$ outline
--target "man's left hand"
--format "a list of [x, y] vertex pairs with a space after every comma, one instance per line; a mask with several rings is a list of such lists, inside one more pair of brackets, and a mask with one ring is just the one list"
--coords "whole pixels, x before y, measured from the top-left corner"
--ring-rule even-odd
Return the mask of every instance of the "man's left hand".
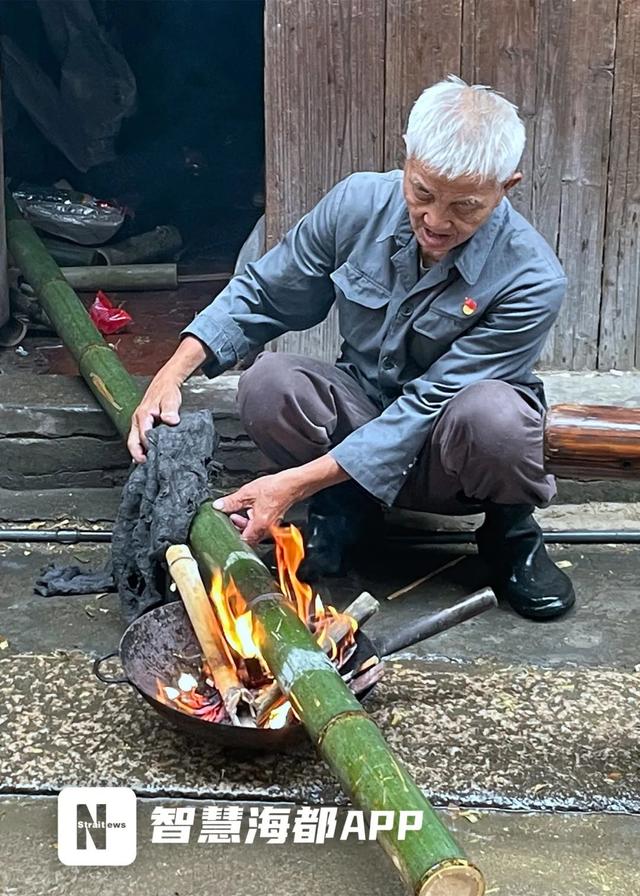
[[[245, 485], [232, 494], [216, 500], [213, 505], [215, 509], [220, 510], [230, 515], [231, 520], [241, 532], [242, 539], [252, 545], [259, 543], [268, 533], [271, 526], [279, 524], [290, 507], [304, 496], [301, 492], [299, 480], [295, 470], [287, 470], [282, 472], [261, 477]], [[248, 518], [240, 515], [243, 510], [248, 511]]]

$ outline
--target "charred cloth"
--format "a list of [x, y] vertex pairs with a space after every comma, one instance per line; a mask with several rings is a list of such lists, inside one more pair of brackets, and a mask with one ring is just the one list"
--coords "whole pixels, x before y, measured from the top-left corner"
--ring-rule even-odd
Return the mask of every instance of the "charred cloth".
[[134, 467], [123, 490], [123, 495], [114, 527], [111, 560], [107, 569], [92, 574], [78, 568], [52, 564], [44, 570], [35, 585], [36, 593], [46, 596], [87, 593], [94, 591], [118, 590], [122, 616], [127, 624], [148, 610], [165, 602], [167, 593], [164, 556], [168, 546], [186, 541], [191, 523], [199, 507], [209, 496], [217, 471], [214, 456], [218, 441], [211, 413], [203, 410], [183, 414], [178, 426], [161, 425], [149, 433], [149, 446], [146, 463]]

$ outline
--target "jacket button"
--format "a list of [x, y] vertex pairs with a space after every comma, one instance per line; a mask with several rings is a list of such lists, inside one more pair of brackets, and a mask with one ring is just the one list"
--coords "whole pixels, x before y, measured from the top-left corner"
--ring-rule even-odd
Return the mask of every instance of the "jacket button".
[[414, 305], [406, 305], [401, 309], [400, 314], [402, 317], [407, 318], [411, 315], [414, 309]]
[[382, 366], [384, 370], [392, 370], [395, 366], [395, 360], [389, 356], [385, 356], [382, 361]]

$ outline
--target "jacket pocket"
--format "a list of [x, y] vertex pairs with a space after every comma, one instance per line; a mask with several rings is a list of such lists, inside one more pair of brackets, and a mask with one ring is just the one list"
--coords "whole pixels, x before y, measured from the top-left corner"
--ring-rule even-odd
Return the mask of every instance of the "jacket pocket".
[[330, 276], [336, 288], [340, 335], [346, 344], [359, 353], [373, 356], [379, 351], [387, 307], [391, 296], [387, 290], [367, 275], [353, 267], [349, 263], [345, 263]]
[[474, 324], [475, 322], [466, 317], [459, 317], [430, 308], [427, 312], [413, 321], [412, 328], [419, 336], [439, 342], [451, 343]]
[[413, 321], [409, 345], [409, 352], [414, 362], [422, 371], [427, 371], [430, 366], [449, 350], [452, 344], [471, 327], [472, 322], [466, 319], [461, 319], [451, 314], [441, 313], [432, 309]]
[[371, 309], [381, 308], [388, 304], [390, 297], [388, 290], [368, 275], [352, 266], [349, 262], [345, 262], [342, 266], [330, 275], [332, 281], [347, 300]]

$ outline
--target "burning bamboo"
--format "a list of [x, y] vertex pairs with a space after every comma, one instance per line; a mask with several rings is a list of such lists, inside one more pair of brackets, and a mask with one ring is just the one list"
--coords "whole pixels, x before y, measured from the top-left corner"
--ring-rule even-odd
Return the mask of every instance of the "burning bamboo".
[[[332, 619], [324, 631], [328, 634], [323, 641], [318, 640], [318, 644], [326, 654], [330, 655], [332, 648], [332, 644], [337, 644], [353, 631], [353, 625], [349, 623], [349, 619], [356, 622], [358, 628], [362, 627], [370, 618], [378, 612], [380, 605], [376, 598], [368, 592], [363, 592], [346, 607], [337, 617]], [[278, 683], [274, 682], [261, 696], [256, 703], [256, 717], [259, 724], [268, 717], [269, 713], [281, 700], [283, 695]], [[359, 693], [366, 688], [363, 687], [354, 693]], [[381, 669], [378, 673], [378, 679], [381, 675]]]
[[[177, 587], [199, 643], [215, 686], [219, 692], [228, 715], [234, 724], [241, 724], [239, 717], [240, 703], [250, 706], [253, 702], [250, 694], [241, 684], [234, 661], [200, 576], [196, 561], [187, 545], [173, 545], [166, 550], [166, 558], [169, 571]], [[242, 723], [247, 721], [244, 717]]]
[[[416, 896], [483, 896], [484, 882], [481, 873], [469, 861], [400, 762], [389, 749], [382, 736], [288, 601], [284, 600], [266, 567], [243, 541], [227, 517], [207, 502], [198, 511], [190, 531], [190, 543], [204, 576], [211, 580], [220, 570], [226, 583], [232, 578], [253, 613], [253, 632], [264, 660], [298, 714], [312, 740], [337, 775], [347, 793], [363, 810], [391, 810], [396, 812], [393, 828], [378, 835], [381, 843]], [[134, 382], [88, 318], [86, 311], [30, 225], [23, 220], [11, 196], [7, 196], [7, 232], [9, 249], [25, 280], [33, 287], [55, 328], [73, 354], [88, 384], [123, 436], [128, 430], [130, 417], [141, 396]], [[421, 828], [399, 836], [398, 811], [415, 811], [422, 819]]]

